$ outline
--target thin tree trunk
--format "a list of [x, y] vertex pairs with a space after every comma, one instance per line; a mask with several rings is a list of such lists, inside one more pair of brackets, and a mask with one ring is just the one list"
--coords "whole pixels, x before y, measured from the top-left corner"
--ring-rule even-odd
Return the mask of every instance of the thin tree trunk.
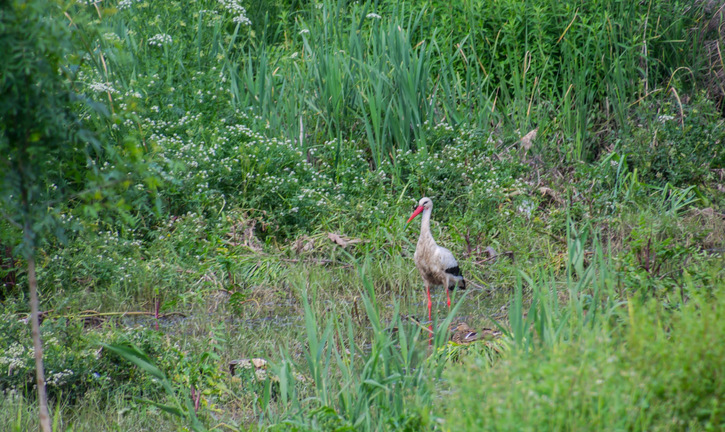
[[37, 282], [35, 270], [35, 262], [34, 257], [31, 253], [28, 259], [28, 278], [30, 290], [31, 317], [32, 335], [34, 348], [39, 409], [39, 419], [42, 432], [51, 432], [52, 430], [47, 401], [43, 362], [43, 349], [40, 336], [39, 323], [39, 304], [37, 290]]

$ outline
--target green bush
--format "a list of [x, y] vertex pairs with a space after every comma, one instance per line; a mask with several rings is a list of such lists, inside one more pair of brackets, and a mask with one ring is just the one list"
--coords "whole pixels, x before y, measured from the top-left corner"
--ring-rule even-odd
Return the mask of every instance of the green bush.
[[[44, 336], [44, 361], [48, 394], [51, 399], [61, 399], [72, 402], [84, 396], [86, 392], [95, 390], [108, 391], [120, 384], [134, 393], [153, 388], [143, 375], [123, 366], [121, 360], [103, 354], [97, 343], [99, 334], [94, 332], [88, 333], [78, 321], [72, 322], [65, 319], [50, 320], [46, 319], [40, 328]], [[0, 389], [30, 395], [35, 379], [35, 367], [29, 327], [15, 315], [4, 315], [0, 332], [0, 344], [7, 347], [0, 358], [0, 365], [6, 372], [0, 378]], [[149, 347], [157, 347], [162, 338], [157, 336], [155, 341], [151, 342], [147, 335], [131, 332], [129, 336], [137, 342], [142, 342]]]
[[725, 349], [718, 341], [725, 337], [722, 315], [725, 311], [725, 295], [721, 285], [713, 298], [695, 297], [679, 311], [668, 312], [651, 302], [645, 306], [629, 305], [629, 316], [623, 313], [624, 326], [617, 330], [595, 328], [581, 335], [581, 339], [559, 345], [529, 356], [509, 355], [492, 367], [471, 361], [463, 368], [450, 370], [450, 375], [455, 389], [451, 398], [445, 402], [445, 430], [678, 430], [695, 429], [716, 430], [725, 426], [725, 416], [718, 402], [725, 396], [725, 378], [721, 373], [725, 368]]
[[[133, 345], [149, 355], [173, 382], [188, 389], [194, 386], [200, 391], [204, 390], [208, 397], [218, 397], [221, 372], [217, 363], [218, 357], [207, 352], [190, 352], [181, 348], [179, 344], [162, 333], [148, 328], [139, 327], [119, 329], [107, 324], [97, 329], [85, 328], [83, 319], [54, 318], [45, 320], [41, 327], [44, 338], [44, 361], [49, 398], [73, 404], [90, 392], [111, 392], [122, 388], [124, 393], [139, 396], [154, 397], [163, 392], [161, 384], [136, 367], [130, 365], [115, 353], [102, 349], [99, 343]], [[28, 326], [14, 315], [4, 315], [0, 328], [0, 346], [6, 347], [0, 356], [0, 368], [5, 371], [0, 377], [0, 391], [32, 395], [29, 391], [35, 384], [35, 368], [32, 346]]]
[[725, 168], [725, 122], [713, 103], [699, 93], [691, 102], [680, 105], [676, 99], [669, 98], [661, 104], [645, 103], [629, 118], [630, 130], [619, 135], [614, 146], [615, 151], [626, 156], [629, 170], [638, 169], [643, 182], [663, 186], [667, 183], [677, 187], [685, 187], [691, 185], [700, 185], [715, 178], [713, 170]]

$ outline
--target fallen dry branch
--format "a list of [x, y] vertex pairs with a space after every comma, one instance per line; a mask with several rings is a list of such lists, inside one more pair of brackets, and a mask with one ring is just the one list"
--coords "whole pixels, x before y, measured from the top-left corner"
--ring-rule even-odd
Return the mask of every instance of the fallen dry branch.
[[344, 237], [334, 233], [328, 233], [327, 236], [332, 242], [344, 248], [345, 248], [349, 245], [364, 242], [363, 240], [359, 239], [352, 239]]
[[482, 285], [480, 285], [474, 282], [469, 279], [466, 279], [466, 283], [476, 289], [479, 289], [483, 291], [490, 292], [490, 290], [484, 286]]
[[508, 256], [513, 262], [514, 258], [514, 254], [513, 251], [507, 251], [500, 254], [496, 254], [491, 256], [488, 258], [474, 262], [474, 264], [479, 265], [492, 261], [494, 261], [498, 258], [504, 256]]
[[354, 267], [351, 264], [339, 261], [326, 259], [311, 259], [313, 258], [304, 259], [280, 258], [280, 260], [284, 262], [295, 263], [308, 263], [320, 265], [328, 265], [332, 264], [337, 265], [348, 268]]
[[[42, 312], [39, 314], [45, 319], [57, 319], [61, 318], [72, 319], [101, 318], [99, 317], [128, 316], [156, 316], [156, 313], [152, 311], [148, 312], [139, 311], [117, 312], [99, 312], [91, 310], [83, 311], [77, 314], [73, 314], [54, 316], [50, 316], [50, 314], [53, 310]], [[158, 318], [164, 318], [172, 316], [188, 317], [185, 313], [179, 312], [169, 312], [167, 313], [158, 315]], [[19, 318], [22, 320], [27, 320], [28, 313], [19, 315], [25, 315], [25, 318]]]
[[421, 329], [427, 332], [431, 335], [435, 333], [430, 329], [429, 328], [424, 326], [424, 325], [414, 318], [410, 316], [407, 316], [408, 320], [409, 320], [416, 325]]

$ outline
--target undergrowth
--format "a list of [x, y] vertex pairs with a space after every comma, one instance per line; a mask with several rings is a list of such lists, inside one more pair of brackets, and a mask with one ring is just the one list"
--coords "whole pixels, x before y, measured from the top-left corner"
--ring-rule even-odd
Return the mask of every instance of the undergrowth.
[[[486, 430], [718, 430], [725, 427], [723, 412], [723, 257], [725, 241], [725, 129], [721, 102], [707, 92], [710, 23], [718, 17], [707, 2], [639, 2], [509, 1], [316, 2], [209, 0], [155, 2], [127, 1], [56, 3], [45, 18], [71, 27], [83, 54], [67, 58], [70, 81], [83, 104], [74, 108], [95, 139], [110, 143], [109, 150], [79, 164], [61, 186], [82, 192], [85, 167], [103, 173], [129, 172], [109, 187], [119, 203], [110, 209], [103, 194], [49, 204], [59, 236], [39, 239], [38, 267], [46, 372], [55, 430]], [[1, 221], [0, 430], [28, 430], [36, 427], [34, 373], [23, 260], [13, 255], [23, 231]], [[412, 260], [419, 229], [404, 222], [421, 196], [434, 199], [432, 235], [454, 253], [472, 289], [454, 295], [454, 310], [447, 311], [443, 290], [434, 290], [435, 318], [427, 323], [422, 284]], [[464, 321], [495, 336], [465, 346], [449, 340], [451, 325]], [[113, 165], [125, 158], [145, 161], [143, 172]]]

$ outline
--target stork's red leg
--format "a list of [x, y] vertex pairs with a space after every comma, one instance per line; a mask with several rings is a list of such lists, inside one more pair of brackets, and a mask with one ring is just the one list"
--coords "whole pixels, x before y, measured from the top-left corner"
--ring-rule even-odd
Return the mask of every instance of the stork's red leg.
[[428, 303], [428, 307], [429, 317], [429, 321], [432, 321], [432, 302], [430, 294], [430, 287], [427, 283], [426, 286], [427, 295]]
[[430, 294], [430, 288], [429, 284], [426, 283], [426, 289], [428, 301], [429, 323], [429, 332], [430, 330], [429, 337], [429, 346], [431, 346], [433, 341], [433, 335], [432, 314], [432, 302]]
[[451, 302], [450, 297], [450, 290], [448, 289], [446, 289], [447, 297], [447, 305], [450, 313]]

